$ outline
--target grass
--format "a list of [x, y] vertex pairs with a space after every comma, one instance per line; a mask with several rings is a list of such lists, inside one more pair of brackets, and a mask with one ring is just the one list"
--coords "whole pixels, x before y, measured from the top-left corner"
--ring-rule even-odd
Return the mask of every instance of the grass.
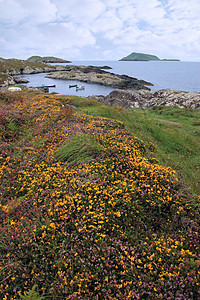
[[[198, 135], [199, 112], [160, 108], [146, 111], [107, 107], [97, 102], [79, 97], [58, 97], [51, 95], [23, 91], [15, 94], [0, 94], [1, 104], [0, 127], [0, 178], [1, 182], [0, 197], [0, 296], [2, 300], [25, 299], [82, 299], [169, 299], [198, 300], [200, 291], [199, 286], [199, 244], [200, 197], [194, 193], [194, 187], [198, 177], [196, 173], [191, 191], [185, 188], [179, 175], [168, 165], [163, 165], [159, 162], [170, 160], [182, 168], [184, 176], [189, 168], [189, 155], [191, 164], [197, 168], [199, 162], [198, 155], [198, 148], [193, 137]], [[17, 134], [13, 126], [18, 126]], [[186, 167], [183, 167], [183, 156]]]
[[20, 295], [20, 299], [18, 300], [22, 299], [20, 300], [41, 300], [45, 299], [45, 298], [41, 296], [41, 298], [35, 290], [36, 288], [34, 285], [33, 288], [27, 292], [26, 291], [25, 295]]
[[82, 161], [88, 161], [95, 158], [96, 156], [101, 154], [102, 150], [102, 146], [97, 143], [93, 136], [85, 134], [81, 134], [79, 135], [73, 136], [71, 139], [63, 143], [56, 149], [54, 154], [55, 158], [61, 161], [66, 161], [70, 163], [76, 163]]
[[155, 153], [157, 158], [162, 164], [170, 166], [177, 171], [178, 175], [192, 192], [200, 192], [200, 167], [199, 163], [200, 151], [200, 127], [199, 123], [200, 117], [200, 111], [183, 109], [176, 107], [156, 107], [146, 110], [137, 109], [129, 110], [120, 109], [122, 108], [108, 107], [95, 101], [76, 97], [71, 97], [70, 103], [81, 109], [82, 112], [93, 116], [100, 116], [117, 120], [122, 121], [128, 130], [151, 146], [152, 144], [156, 147]]

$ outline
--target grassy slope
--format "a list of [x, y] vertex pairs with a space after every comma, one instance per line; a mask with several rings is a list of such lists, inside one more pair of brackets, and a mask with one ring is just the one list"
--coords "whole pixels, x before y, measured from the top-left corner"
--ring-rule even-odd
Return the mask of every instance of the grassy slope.
[[[199, 295], [199, 198], [185, 191], [171, 168], [162, 166], [157, 163], [154, 155], [166, 162], [170, 160], [174, 163], [179, 155], [195, 157], [195, 148], [198, 155], [197, 146], [192, 138], [187, 146], [189, 136], [195, 136], [194, 131], [198, 132], [199, 112], [174, 109], [157, 109], [145, 111], [136, 110], [126, 111], [120, 108], [106, 107], [94, 101], [76, 97], [56, 97], [52, 95], [22, 92], [14, 94], [0, 94], [1, 105], [0, 118], [0, 176], [1, 180], [0, 203], [0, 299], [19, 299], [20, 294], [29, 294], [25, 299], [37, 298], [36, 293], [52, 299], [198, 299]], [[73, 110], [67, 106], [63, 108], [61, 104], [66, 102], [74, 106]], [[88, 116], [86, 112], [91, 115], [101, 115], [109, 118]], [[133, 136], [141, 137], [144, 142]], [[197, 180], [193, 188], [197, 188]], [[199, 165], [196, 161], [195, 168]]]
[[77, 97], [70, 97], [74, 100], [70, 101], [84, 112], [94, 116], [101, 116], [110, 118], [121, 121], [125, 124], [126, 128], [146, 143], [152, 143], [155, 148], [155, 154], [160, 163], [171, 166], [175, 170], [177, 171], [179, 177], [185, 182], [192, 192], [200, 192], [200, 126], [200, 111], [194, 110], [181, 109], [177, 107], [156, 107], [152, 109], [144, 110], [137, 109], [131, 110], [118, 109], [102, 105], [94, 101], [83, 100]]

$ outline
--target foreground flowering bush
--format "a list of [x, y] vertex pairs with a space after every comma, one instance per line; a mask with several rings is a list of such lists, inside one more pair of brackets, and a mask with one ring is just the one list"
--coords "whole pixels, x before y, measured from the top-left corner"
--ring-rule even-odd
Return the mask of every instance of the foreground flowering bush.
[[[1, 180], [0, 203], [0, 299], [19, 299], [34, 287], [39, 294], [51, 299], [200, 299], [199, 281], [199, 213], [198, 208], [199, 198], [184, 193], [174, 171], [169, 168], [159, 165], [151, 154], [147, 154], [145, 144], [125, 130], [122, 123], [107, 119], [72, 113], [70, 108], [62, 107], [57, 99], [50, 95], [38, 95], [34, 97], [15, 98], [12, 102], [3, 100], [0, 118], [1, 147], [0, 152], [0, 176]], [[68, 159], [73, 140], [74, 151], [73, 160]], [[86, 160], [79, 147], [80, 140], [87, 154]], [[16, 126], [8, 125], [10, 121]]]

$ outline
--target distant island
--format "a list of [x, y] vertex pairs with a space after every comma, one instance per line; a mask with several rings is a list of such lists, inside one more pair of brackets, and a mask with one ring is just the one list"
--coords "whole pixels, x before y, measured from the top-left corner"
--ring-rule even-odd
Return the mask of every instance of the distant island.
[[122, 58], [122, 59], [119, 60], [121, 61], [181, 61], [178, 59], [161, 59], [154, 55], [141, 53], [132, 52], [131, 54], [127, 56]]
[[71, 61], [69, 61], [62, 59], [54, 57], [49, 56], [49, 57], [33, 56], [32, 56], [27, 59], [27, 60], [31, 62], [36, 62], [51, 63], [71, 63]]

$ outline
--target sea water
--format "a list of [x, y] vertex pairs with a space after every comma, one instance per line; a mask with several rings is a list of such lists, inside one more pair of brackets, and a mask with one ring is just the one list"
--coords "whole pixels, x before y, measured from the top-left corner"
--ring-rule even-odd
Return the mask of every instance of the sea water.
[[[179, 91], [200, 92], [200, 62], [190, 62], [168, 61], [151, 61], [147, 62], [129, 61], [71, 61], [73, 62], [66, 65], [68, 65], [101, 66], [110, 66], [112, 69], [104, 71], [122, 75], [123, 74], [150, 82], [155, 86], [150, 86], [151, 90], [154, 91], [168, 88]], [[54, 91], [66, 95], [76, 95], [85, 97], [95, 95], [107, 95], [116, 88], [95, 84], [91, 84], [74, 80], [63, 80], [46, 78], [46, 73], [41, 73], [39, 74], [23, 75], [19, 76], [29, 80], [28, 86], [38, 86], [55, 84], [56, 88], [49, 88], [50, 92]], [[76, 88], [68, 88], [72, 84], [83, 85], [86, 89], [76, 91]]]

